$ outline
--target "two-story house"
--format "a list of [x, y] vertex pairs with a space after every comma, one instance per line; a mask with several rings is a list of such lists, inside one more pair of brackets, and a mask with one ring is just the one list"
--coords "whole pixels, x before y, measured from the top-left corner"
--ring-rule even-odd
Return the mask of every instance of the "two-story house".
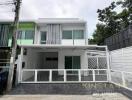
[[[40, 18], [40, 19], [33, 21], [21, 21], [19, 27], [19, 31], [17, 35], [17, 42], [21, 49], [21, 52], [16, 62], [17, 66], [17, 69], [18, 83], [45, 83], [49, 82], [53, 83], [68, 82], [86, 82], [88, 81], [93, 82], [97, 81], [101, 82], [108, 81], [108, 70], [109, 68], [108, 63], [107, 46], [88, 45], [87, 32], [87, 25], [86, 21], [76, 18]], [[8, 46], [12, 45], [11, 44], [11, 40], [9, 37], [8, 42]]]

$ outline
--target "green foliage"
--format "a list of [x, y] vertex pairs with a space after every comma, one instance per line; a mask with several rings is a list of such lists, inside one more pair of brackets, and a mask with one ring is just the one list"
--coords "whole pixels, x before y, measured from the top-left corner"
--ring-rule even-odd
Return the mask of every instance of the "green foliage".
[[[123, 0], [125, 1], [112, 2], [111, 5], [101, 10], [99, 9], [97, 10], [99, 23], [97, 23], [96, 28], [96, 29], [93, 34], [93, 39], [89, 39], [89, 43], [92, 44], [102, 44], [104, 42], [105, 38], [106, 38], [114, 34], [119, 32], [120, 30], [120, 29], [128, 27], [129, 24], [132, 24], [132, 0]], [[118, 14], [115, 10], [116, 6], [117, 7], [119, 6], [123, 7], [121, 9], [123, 10], [119, 13]]]

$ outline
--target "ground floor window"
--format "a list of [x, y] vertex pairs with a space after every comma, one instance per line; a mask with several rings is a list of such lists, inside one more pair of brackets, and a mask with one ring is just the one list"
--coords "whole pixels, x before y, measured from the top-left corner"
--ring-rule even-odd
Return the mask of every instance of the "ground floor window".
[[80, 56], [65, 56], [65, 69], [80, 69]]

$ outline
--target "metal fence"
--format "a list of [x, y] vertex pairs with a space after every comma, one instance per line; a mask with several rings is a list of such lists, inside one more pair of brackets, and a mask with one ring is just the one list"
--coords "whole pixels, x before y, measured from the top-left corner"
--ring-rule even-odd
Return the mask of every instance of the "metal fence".
[[113, 50], [122, 48], [130, 46], [132, 46], [132, 25], [129, 26], [129, 27], [125, 29], [120, 31], [120, 32], [113, 35], [105, 39], [104, 44], [108, 46], [109, 50]]
[[107, 69], [23, 69], [21, 73], [21, 83], [70, 83], [75, 82], [73, 83], [78, 82], [107, 82], [108, 80], [108, 74]]
[[116, 70], [111, 70], [111, 82], [115, 84], [130, 90], [132, 91], [132, 72], [128, 72]]

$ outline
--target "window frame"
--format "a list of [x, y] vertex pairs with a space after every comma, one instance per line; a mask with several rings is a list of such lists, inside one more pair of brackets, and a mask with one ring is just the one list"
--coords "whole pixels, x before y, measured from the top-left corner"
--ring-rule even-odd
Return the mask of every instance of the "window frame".
[[[65, 69], [67, 69], [68, 69], [68, 68], [66, 68], [66, 57], [71, 57], [72, 59], [72, 63], [71, 61], [72, 65], [71, 63], [71, 68], [69, 68], [70, 69], [81, 69], [81, 57], [80, 55], [71, 56], [73, 55], [69, 56], [71, 55], [67, 56], [65, 56], [64, 61], [65, 59], [64, 64]], [[80, 59], [79, 64], [80, 62], [79, 66], [80, 68], [74, 68], [74, 57], [79, 57], [79, 61]], [[69, 65], [69, 67], [70, 67], [70, 66]]]
[[[75, 30], [74, 28], [73, 33], [73, 39], [84, 39], [84, 31], [83, 29], [77, 29]], [[83, 31], [82, 34], [83, 32], [83, 38], [75, 38], [75, 34], [74, 31]]]
[[[47, 31], [40, 31], [40, 44], [46, 44], [47, 40]], [[46, 38], [43, 42], [42, 39], [42, 33], [45, 33], [46, 34]]]
[[[33, 40], [34, 38], [34, 30], [18, 30], [17, 37], [18, 41], [19, 39], [22, 40]], [[27, 38], [26, 35], [27, 34], [29, 34], [25, 32], [27, 31], [32, 31], [32, 37], [31, 38]], [[18, 39], [18, 37], [19, 37], [19, 38]]]
[[[73, 30], [62, 30], [62, 39], [73, 39]], [[63, 34], [65, 34], [63, 32], [65, 31], [71, 31], [71, 38], [64, 38]]]
[[[65, 29], [63, 30], [62, 31], [62, 39], [67, 39], [68, 41], [68, 39], [63, 37], [63, 32], [66, 31], [71, 31], [72, 32], [72, 36], [71, 37], [73, 38], [69, 38], [73, 40], [81, 39], [85, 39], [85, 30], [83, 29]], [[83, 38], [74, 38], [74, 31], [83, 31]]]

